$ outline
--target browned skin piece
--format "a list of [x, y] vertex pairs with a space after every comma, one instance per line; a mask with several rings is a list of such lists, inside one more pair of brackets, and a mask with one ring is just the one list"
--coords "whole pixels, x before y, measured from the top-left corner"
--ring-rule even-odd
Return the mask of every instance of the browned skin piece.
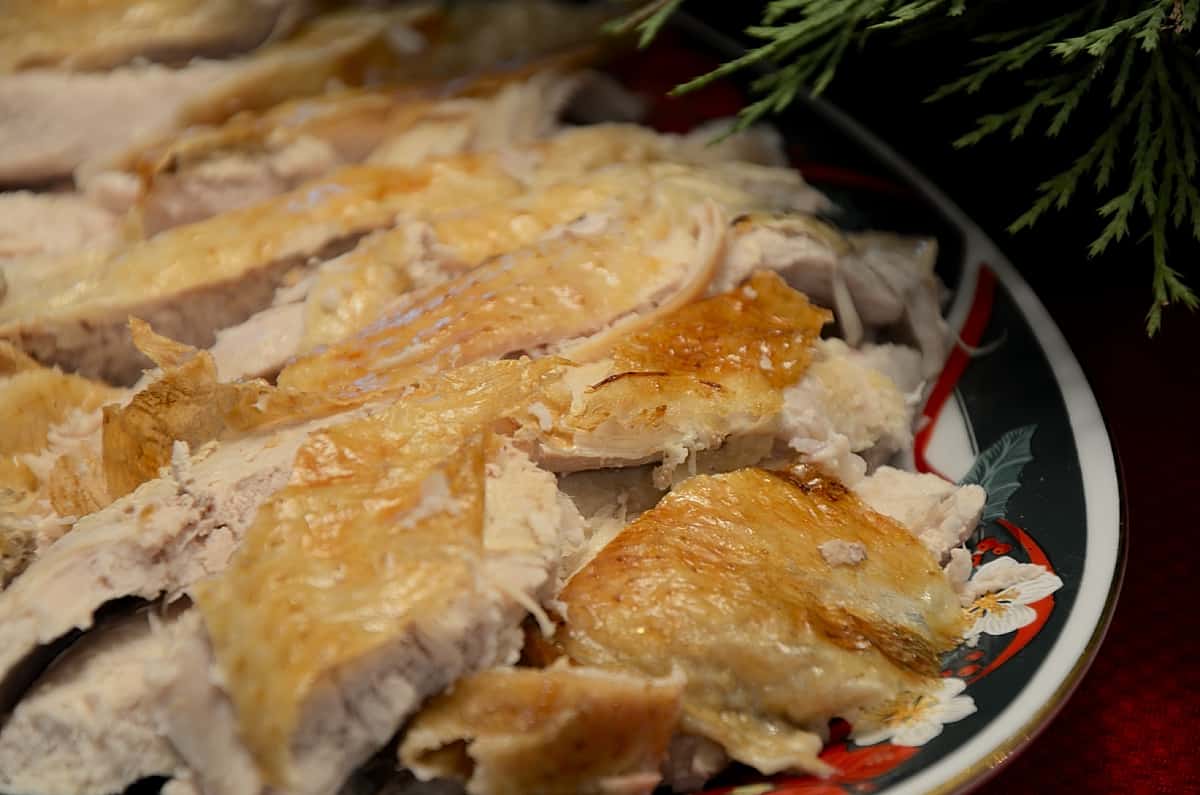
[[463, 780], [470, 795], [575, 795], [579, 793], [649, 793], [660, 779], [659, 771], [678, 722], [683, 679], [678, 676], [658, 680], [592, 669], [561, 666], [550, 669], [496, 669], [469, 676], [425, 707], [407, 728], [400, 750], [401, 763], [421, 776]]
[[349, 339], [295, 360], [280, 373], [279, 385], [310, 391], [354, 392], [373, 391], [477, 360], [526, 353], [562, 352], [577, 355], [607, 348], [620, 335], [644, 326], [702, 294], [715, 267], [724, 225], [717, 209], [703, 205], [659, 208], [649, 199], [647, 205], [631, 207], [599, 233], [580, 234], [569, 231], [497, 257], [456, 278], [403, 299], [372, 326]]
[[51, 429], [67, 420], [73, 411], [93, 411], [105, 403], [117, 400], [120, 392], [106, 385], [54, 369], [42, 367], [11, 345], [0, 343], [0, 589], [21, 572], [30, 561], [37, 542], [31, 529], [24, 520], [33, 512], [45, 513], [45, 499], [49, 499], [49, 508], [60, 516], [82, 516], [107, 500], [97, 458], [84, 455], [61, 456], [47, 475], [38, 476], [22, 458], [27, 455], [39, 453], [49, 448]]
[[729, 436], [770, 432], [782, 406], [782, 389], [800, 379], [810, 362], [813, 343], [831, 314], [811, 304], [771, 272], [757, 272], [738, 289], [684, 306], [618, 342], [610, 352], [608, 374], [579, 393], [565, 384], [548, 391], [545, 402], [554, 417], [553, 426], [539, 433], [540, 460], [558, 471], [638, 464], [662, 458], [664, 451], [682, 447], [695, 451], [720, 447]]
[[344, 169], [260, 204], [216, 216], [110, 252], [85, 251], [49, 260], [43, 269], [19, 268], [8, 273], [9, 291], [0, 307], [0, 338], [12, 340], [39, 361], [61, 364], [78, 372], [128, 383], [135, 381], [145, 361], [130, 342], [126, 322], [129, 315], [140, 317], [175, 339], [204, 347], [213, 344], [215, 330], [240, 322], [269, 303], [288, 273], [315, 257], [329, 256], [373, 229], [391, 227], [402, 210], [427, 210], [516, 193], [520, 186], [489, 159], [465, 156], [410, 169], [357, 167]]
[[[195, 595], [236, 712], [241, 738], [268, 784], [295, 789], [306, 748], [329, 741], [355, 765], [386, 741], [420, 698], [439, 690], [465, 671], [452, 665], [494, 666], [481, 649], [498, 646], [502, 625], [470, 632], [466, 628], [500, 610], [481, 571], [484, 461], [481, 433], [525, 402], [563, 364], [549, 360], [485, 362], [438, 376], [390, 407], [312, 434], [298, 452], [290, 484], [262, 506], [227, 571], [198, 585]], [[349, 714], [346, 727], [324, 713], [338, 711], [325, 702], [346, 672], [374, 666], [410, 678], [419, 691], [378, 685], [380, 692], [352, 697], [387, 699], [360, 706], [371, 715], [369, 733]], [[474, 649], [460, 661], [435, 670], [425, 666], [449, 644]], [[452, 642], [440, 637], [442, 633], [468, 633]]]
[[[749, 469], [687, 480], [619, 534], [566, 587], [560, 597], [569, 617], [558, 638], [571, 658], [585, 664], [636, 670], [658, 676], [679, 665], [687, 677], [683, 730], [719, 741], [733, 758], [770, 773], [788, 769], [821, 772], [819, 731], [831, 717], [935, 680], [939, 654], [955, 645], [965, 622], [956, 597], [933, 558], [904, 527], [869, 510], [840, 484], [811, 471], [781, 472]], [[863, 545], [867, 558], [856, 565], [832, 565], [823, 558], [818, 546], [834, 538]]]
[[94, 510], [134, 490], [139, 485], [158, 476], [159, 470], [171, 460], [174, 441], [185, 441], [192, 449], [230, 433], [257, 431], [287, 423], [322, 417], [352, 407], [348, 403], [274, 387], [261, 380], [219, 383], [212, 355], [155, 334], [145, 322], [132, 319], [130, 325], [134, 344], [162, 369], [162, 374], [134, 396], [126, 405], [104, 406], [102, 445], [103, 476], [108, 496]]

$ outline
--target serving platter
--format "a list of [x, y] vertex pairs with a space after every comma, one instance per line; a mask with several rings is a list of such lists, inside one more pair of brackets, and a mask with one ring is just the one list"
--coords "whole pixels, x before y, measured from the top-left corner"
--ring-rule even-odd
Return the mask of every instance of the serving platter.
[[[944, 686], [938, 695], [882, 709], [869, 728], [835, 721], [823, 758], [840, 771], [829, 778], [782, 776], [765, 779], [748, 771], [733, 771], [714, 783], [712, 795], [883, 793], [890, 795], [962, 792], [980, 785], [1046, 728], [1083, 676], [1104, 635], [1119, 593], [1126, 543], [1117, 466], [1100, 410], [1080, 366], [1040, 301], [998, 247], [941, 191], [876, 136], [827, 101], [806, 97], [792, 114], [778, 121], [794, 165], [837, 204], [839, 225], [933, 235], [939, 242], [938, 273], [949, 287], [945, 314], [959, 341], [932, 387], [921, 413], [911, 465], [954, 481], [983, 483], [990, 495], [983, 520], [968, 542], [977, 579], [1021, 563], [1041, 564], [1047, 572], [1010, 588], [983, 593], [968, 607], [975, 624], [966, 642], [943, 659]], [[744, 88], [727, 80], [682, 99], [663, 99], [667, 89], [740, 52], [739, 45], [694, 19], [683, 16], [672, 32], [649, 50], [627, 58], [614, 68], [623, 81], [651, 104], [648, 123], [667, 131], [683, 131], [711, 118], [731, 115], [746, 102]]]
[[[747, 769], [730, 769], [710, 783], [709, 794], [727, 795], [956, 792], [978, 785], [1045, 727], [1082, 676], [1102, 638], [1118, 592], [1124, 549], [1118, 476], [1112, 450], [1097, 405], [1075, 359], [1035, 296], [994, 244], [938, 190], [874, 136], [832, 106], [811, 98], [779, 125], [793, 164], [837, 205], [831, 219], [846, 229], [881, 229], [937, 239], [939, 273], [947, 287], [944, 309], [958, 341], [939, 375], [928, 382], [909, 467], [952, 482], [981, 484], [989, 494], [983, 520], [968, 542], [973, 570], [968, 610], [973, 622], [964, 643], [941, 660], [942, 680], [937, 692], [908, 696], [847, 721], [833, 721], [823, 756], [835, 773], [824, 779], [783, 775], [765, 779]], [[731, 82], [718, 83], [684, 100], [666, 100], [666, 90], [735, 52], [736, 45], [686, 17], [655, 48], [618, 59], [610, 70], [648, 103], [650, 125], [665, 131], [690, 130], [702, 121], [735, 113], [746, 102], [745, 90]], [[156, 792], [163, 780], [144, 779], [132, 792]]]

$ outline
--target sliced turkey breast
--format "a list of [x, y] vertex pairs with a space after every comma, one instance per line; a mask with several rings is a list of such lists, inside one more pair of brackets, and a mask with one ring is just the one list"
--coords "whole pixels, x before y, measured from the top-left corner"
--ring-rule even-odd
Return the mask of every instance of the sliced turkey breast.
[[555, 666], [548, 669], [504, 668], [481, 672], [457, 682], [452, 690], [430, 701], [407, 727], [399, 752], [401, 762], [420, 777], [461, 780], [470, 795], [573, 795], [591, 792], [619, 795], [649, 795], [661, 779], [661, 768], [679, 719], [680, 697], [685, 683], [681, 674], [657, 679], [582, 667]]
[[217, 129], [197, 128], [138, 155], [135, 161], [123, 166], [142, 178], [136, 209], [143, 234], [148, 235], [274, 196], [338, 166], [364, 161], [413, 168], [431, 157], [491, 149], [528, 142], [552, 133], [572, 98], [601, 76], [554, 71], [560, 59], [542, 65], [439, 84], [386, 90], [348, 91], [286, 103], [261, 114], [241, 114]]
[[310, 428], [301, 426], [287, 430], [263, 433], [188, 454], [186, 445], [178, 444], [168, 472], [109, 505], [77, 521], [72, 530], [46, 549], [0, 596], [0, 712], [11, 708], [29, 682], [27, 661], [44, 646], [74, 630], [90, 628], [97, 611], [107, 603], [127, 597], [153, 599], [164, 593], [175, 593], [223, 567], [262, 501], [289, 481], [295, 455]]
[[120, 219], [117, 214], [86, 198], [73, 193], [38, 193], [27, 191], [0, 192], [0, 263], [40, 254], [56, 255], [91, 246], [106, 248], [120, 240]]
[[195, 586], [194, 593], [228, 702], [212, 692], [212, 682], [178, 675], [175, 699], [207, 709], [215, 718], [196, 720], [196, 711], [172, 709], [171, 737], [197, 774], [203, 792], [256, 793], [267, 787], [298, 793], [333, 793], [356, 766], [385, 744], [424, 699], [465, 673], [514, 660], [520, 645], [519, 621], [556, 585], [558, 565], [579, 525], [569, 501], [558, 499], [556, 482], [501, 440], [480, 433], [520, 406], [557, 364], [525, 361], [489, 362], [431, 379], [393, 407], [312, 435], [300, 451], [291, 484], [264, 505], [227, 571]]
[[[107, 252], [85, 251], [28, 267], [29, 263], [7, 268], [8, 292], [0, 306], [0, 338], [12, 340], [40, 361], [62, 365], [81, 373], [130, 384], [146, 363], [131, 343], [125, 323], [129, 315], [139, 316], [173, 338], [206, 347], [213, 343], [215, 330], [238, 323], [269, 304], [291, 270], [306, 268], [310, 260], [338, 254], [365, 232], [394, 224], [399, 210], [468, 202], [471, 189], [480, 200], [519, 190], [519, 185], [506, 175], [468, 158], [409, 170], [352, 167], [269, 201], [169, 231], [152, 239]], [[448, 172], [463, 174], [461, 179], [447, 179]]]
[[532, 408], [518, 439], [529, 437], [542, 464], [561, 472], [663, 461], [667, 484], [672, 471], [700, 451], [720, 448], [732, 437], [760, 436], [769, 441], [775, 435], [783, 404], [783, 389], [801, 378], [809, 364], [813, 344], [830, 314], [814, 307], [769, 271], [753, 275], [741, 288], [682, 307], [618, 341], [595, 366], [585, 367], [547, 391]]
[[[392, 70], [413, 54], [393, 50], [389, 42], [411, 41], [414, 34], [405, 24], [426, 15], [424, 11], [380, 11], [352, 10], [323, 16], [301, 28], [293, 37], [246, 56], [225, 61], [198, 61], [178, 70], [155, 64], [131, 65], [100, 73], [34, 69], [0, 76], [0, 184], [27, 184], [67, 177], [84, 165], [83, 176], [103, 170], [109, 159], [135, 143], [193, 123], [216, 123], [241, 110], [268, 107], [288, 98], [322, 92], [331, 79], [359, 85], [371, 69]], [[404, 36], [393, 35], [397, 29], [410, 30]]]
[[140, 58], [152, 61], [185, 62], [194, 57], [221, 57], [252, 49], [273, 36], [285, 35], [308, 11], [312, 3], [283, 0], [123, 0], [9, 0], [0, 19], [0, 73], [47, 66], [70, 70], [104, 70]]
[[411, 294], [372, 326], [352, 338], [298, 358], [281, 371], [279, 385], [307, 391], [346, 392], [372, 391], [483, 358], [498, 358], [522, 353], [584, 355], [688, 302], [706, 288], [720, 250], [724, 225], [720, 212], [712, 204], [673, 204], [653, 190], [637, 204], [629, 203], [620, 215], [599, 214], [568, 226], [530, 246], [500, 256], [441, 285]]
[[[720, 743], [731, 757], [767, 773], [785, 771], [830, 772], [817, 757], [830, 717], [938, 683], [938, 655], [952, 647], [964, 628], [964, 615], [936, 561], [904, 527], [871, 511], [840, 484], [804, 468], [784, 471], [753, 469], [688, 479], [627, 527], [570, 580], [560, 596], [567, 617], [559, 635], [563, 650], [578, 663], [664, 675], [677, 665], [686, 676], [682, 730]], [[830, 541], [854, 542], [864, 548], [865, 556], [856, 566], [829, 561], [821, 549]]]
[[169, 648], [164, 636], [184, 609], [184, 602], [169, 608], [153, 607], [102, 623], [67, 649], [35, 683], [0, 729], [0, 786], [4, 791], [53, 795], [106, 795], [123, 790], [141, 778], [182, 773], [183, 763], [161, 733], [157, 712], [162, 686], [148, 675], [150, 669], [160, 666]]

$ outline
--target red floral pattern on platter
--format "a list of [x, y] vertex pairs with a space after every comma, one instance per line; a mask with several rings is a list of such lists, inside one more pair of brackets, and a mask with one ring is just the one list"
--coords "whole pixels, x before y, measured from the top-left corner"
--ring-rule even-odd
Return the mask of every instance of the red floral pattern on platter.
[[[884, 744], [862, 748], [851, 748], [844, 740], [827, 746], [819, 757], [838, 771], [825, 779], [810, 776], [777, 778], [772, 780], [769, 792], [778, 795], [841, 795], [872, 792], [878, 789], [873, 780], [889, 772], [916, 754], [919, 749], [914, 747], [906, 747]], [[753, 786], [742, 785], [713, 791], [708, 795], [739, 795], [756, 791]]]
[[[1055, 601], [1053, 595], [1045, 597], [1031, 605], [1038, 615], [1032, 623], [1018, 629], [1013, 639], [998, 656], [969, 680], [970, 684], [982, 678], [1026, 647], [1042, 629], [1054, 608]], [[1028, 557], [1029, 562], [1044, 566], [1050, 573], [1054, 571], [1047, 556], [1037, 543], [1023, 530], [1006, 519], [1001, 519], [996, 522], [1006, 529], [1017, 541]]]

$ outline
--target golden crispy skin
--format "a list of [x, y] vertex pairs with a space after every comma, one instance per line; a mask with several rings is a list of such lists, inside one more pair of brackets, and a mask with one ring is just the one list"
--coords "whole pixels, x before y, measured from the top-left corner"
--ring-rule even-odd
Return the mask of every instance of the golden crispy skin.
[[630, 335], [616, 344], [612, 351], [613, 365], [620, 372], [662, 370], [716, 380], [735, 373], [758, 373], [777, 391], [795, 383], [804, 373], [812, 357], [812, 346], [823, 326], [833, 319], [828, 310], [812, 305], [804, 295], [792, 289], [774, 272], [761, 271], [755, 273], [741, 286], [729, 292], [682, 307], [648, 328]]
[[102, 383], [41, 366], [10, 345], [0, 343], [0, 589], [22, 571], [32, 558], [38, 540], [26, 520], [33, 513], [44, 514], [48, 509], [61, 516], [82, 516], [108, 500], [98, 459], [83, 452], [60, 456], [44, 475], [39, 475], [23, 460], [25, 456], [51, 449], [50, 431], [77, 411], [91, 412], [108, 402], [118, 399], [120, 392]]
[[409, 725], [399, 751], [402, 764], [421, 775], [462, 780], [471, 795], [573, 795], [577, 793], [650, 792], [660, 778], [659, 770], [678, 722], [683, 680], [680, 676], [656, 679], [585, 668], [560, 666], [544, 670], [524, 668], [492, 669], [460, 680], [451, 691], [434, 699]]
[[[747, 469], [728, 474], [692, 477], [626, 528], [568, 583], [561, 596], [569, 619], [558, 636], [569, 657], [582, 663], [632, 669], [659, 676], [677, 664], [687, 676], [683, 729], [719, 741], [732, 757], [766, 772], [794, 769], [821, 772], [819, 732], [830, 718], [865, 703], [876, 702], [937, 675], [939, 653], [953, 647], [963, 628], [963, 616], [954, 594], [929, 552], [902, 526], [869, 510], [844, 487], [811, 471], [781, 472]], [[855, 565], [829, 564], [818, 547], [831, 539], [862, 545], [866, 558]]]
[[[42, 365], [9, 342], [0, 341], [0, 378], [5, 378], [19, 372], [39, 369]], [[4, 293], [0, 291], [0, 298]]]
[[[0, 353], [0, 360], [14, 370], [6, 377], [0, 375], [0, 492], [7, 492], [7, 496], [0, 504], [16, 507], [35, 495], [39, 489], [49, 488], [50, 483], [39, 483], [33, 472], [19, 458], [25, 454], [36, 453], [46, 448], [50, 429], [65, 421], [74, 410], [93, 411], [106, 403], [117, 400], [120, 392], [105, 384], [50, 368], [43, 368], [7, 345]], [[67, 499], [52, 500], [56, 507], [68, 508]], [[61, 498], [66, 496], [65, 484], [60, 484], [58, 490]], [[60, 515], [83, 515], [75, 511], [63, 510]], [[85, 462], [78, 462], [79, 468], [89, 469]]]
[[520, 190], [519, 184], [485, 159], [464, 156], [409, 169], [358, 167], [344, 169], [270, 200], [181, 227], [109, 253], [88, 252], [57, 258], [36, 276], [19, 271], [12, 273], [9, 295], [0, 307], [0, 335], [16, 335], [22, 323], [112, 311], [174, 295], [198, 286], [237, 279], [277, 261], [310, 254], [308, 240], [328, 242], [392, 224], [399, 210], [434, 210], [471, 201], [471, 196], [489, 200]]
[[813, 343], [831, 314], [812, 305], [774, 273], [758, 272], [735, 290], [684, 306], [616, 343], [598, 380], [581, 390], [567, 379], [548, 390], [542, 402], [554, 420], [537, 435], [541, 459], [558, 471], [644, 463], [664, 456], [720, 447], [729, 436], [771, 431], [782, 407], [782, 389], [800, 379], [810, 362]]
[[[442, 213], [427, 213], [423, 223], [405, 223], [365, 240], [320, 272], [306, 301], [303, 351], [344, 339], [378, 319], [398, 297], [414, 287], [414, 280], [430, 272], [446, 277], [471, 269], [493, 257], [527, 247], [554, 229], [589, 216], [598, 223], [606, 216], [621, 215], [624, 203], [639, 201], [653, 190], [680, 207], [717, 196], [727, 216], [755, 206], [755, 198], [721, 182], [720, 174], [681, 164], [654, 161], [671, 155], [668, 148], [648, 149], [620, 145], [628, 139], [642, 140], [637, 128], [613, 125], [598, 134], [612, 145], [585, 161], [573, 162], [560, 152], [549, 142], [520, 147], [516, 152], [542, 161], [528, 190], [507, 198], [471, 206], [466, 203]], [[586, 170], [596, 166], [605, 166], [599, 171]]]
[[216, 365], [211, 354], [158, 335], [144, 321], [130, 319], [131, 332], [135, 345], [162, 369], [162, 373], [124, 405], [104, 406], [102, 438], [102, 472], [108, 496], [97, 508], [132, 491], [142, 483], [158, 476], [158, 471], [170, 461], [175, 440], [186, 442], [193, 451], [200, 445], [229, 433], [248, 432], [335, 413], [350, 408], [352, 404], [271, 386], [261, 379], [228, 383], [218, 382]]
[[301, 709], [325, 675], [402, 636], [417, 622], [436, 621], [448, 602], [481, 588], [478, 569], [483, 511], [484, 448], [480, 433], [528, 399], [544, 378], [562, 365], [553, 360], [486, 362], [434, 378], [388, 409], [313, 433], [298, 453], [291, 484], [263, 505], [227, 571], [197, 587], [196, 597], [237, 713], [242, 738], [270, 783], [283, 787], [294, 732], [302, 719]]
[[772, 198], [738, 182], [739, 168], [794, 176], [787, 184], [787, 191], [808, 190], [794, 172], [716, 160], [717, 155], [692, 151], [677, 140], [630, 125], [595, 125], [562, 132], [538, 143], [517, 147], [496, 156], [528, 183], [528, 190], [500, 200], [457, 207], [443, 213], [426, 213], [421, 224], [405, 223], [374, 236], [323, 269], [306, 301], [303, 351], [340, 340], [376, 321], [400, 295], [432, 276], [444, 278], [473, 268], [493, 257], [525, 247], [568, 224], [601, 224], [606, 217], [619, 217], [653, 192], [682, 215], [689, 205], [713, 200], [729, 218], [771, 206]]
[[485, 358], [524, 353], [558, 352], [581, 357], [696, 297], [706, 287], [716, 263], [724, 223], [716, 209], [706, 205], [660, 206], [652, 193], [642, 203], [628, 206], [621, 216], [604, 219], [600, 230], [564, 231], [496, 258], [450, 281], [413, 294], [391, 307], [381, 319], [354, 337], [293, 361], [279, 374], [279, 385], [303, 390], [342, 393], [374, 391], [424, 375]]

